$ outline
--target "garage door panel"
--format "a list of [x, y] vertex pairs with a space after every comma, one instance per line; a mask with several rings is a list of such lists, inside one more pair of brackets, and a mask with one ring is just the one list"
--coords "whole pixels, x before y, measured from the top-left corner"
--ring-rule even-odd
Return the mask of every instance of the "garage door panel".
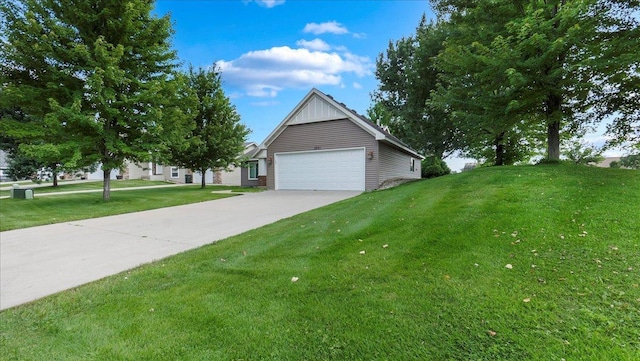
[[365, 190], [365, 153], [363, 148], [325, 151], [290, 153], [279, 153], [275, 155], [276, 167], [276, 189], [285, 190], [289, 189], [308, 190]]

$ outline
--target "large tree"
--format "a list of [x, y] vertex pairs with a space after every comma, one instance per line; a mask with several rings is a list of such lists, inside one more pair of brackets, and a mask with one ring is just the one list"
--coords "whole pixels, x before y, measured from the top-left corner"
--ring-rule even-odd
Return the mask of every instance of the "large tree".
[[376, 64], [376, 76], [379, 82], [378, 88], [372, 95], [374, 104], [369, 110], [369, 117], [389, 127], [390, 131], [396, 136], [415, 149], [427, 155], [441, 159], [451, 153], [455, 148], [455, 129], [450, 126], [449, 115], [447, 111], [430, 106], [429, 100], [439, 80], [440, 71], [434, 67], [433, 59], [443, 48], [443, 42], [446, 37], [445, 29], [438, 24], [428, 22], [424, 15], [414, 35], [390, 43], [386, 52], [379, 55]]
[[185, 112], [193, 115], [191, 130], [185, 147], [182, 143], [179, 148], [173, 147], [169, 149], [171, 161], [177, 165], [197, 171], [201, 174], [201, 187], [206, 188], [206, 171], [210, 169], [214, 171], [227, 168], [231, 165], [240, 166], [240, 156], [244, 147], [244, 142], [250, 131], [245, 125], [241, 124], [239, 115], [230, 100], [223, 91], [220, 74], [215, 67], [195, 69], [191, 66], [186, 77], [188, 81], [188, 87], [196, 97], [192, 104], [185, 107]]
[[600, 0], [576, 1], [568, 0], [530, 1], [482, 0], [431, 0], [439, 16], [452, 30], [447, 38], [445, 50], [438, 56], [437, 66], [444, 72], [448, 84], [438, 89], [437, 104], [458, 113], [465, 124], [493, 125], [496, 135], [527, 136], [540, 127], [546, 128], [547, 158], [552, 161], [558, 160], [560, 155], [561, 133], [571, 137], [583, 128], [608, 116], [616, 116], [615, 129], [630, 129], [637, 120], [638, 95], [628, 91], [631, 86], [638, 83], [639, 47], [637, 1], [615, 0], [608, 1]]
[[3, 96], [10, 105], [22, 108], [32, 119], [41, 136], [37, 134], [27, 145], [34, 155], [55, 151], [60, 153], [60, 162], [66, 166], [81, 166], [100, 162], [104, 176], [103, 199], [108, 200], [110, 196], [110, 175], [113, 169], [123, 168], [125, 161], [141, 161], [160, 151], [167, 139], [181, 139], [175, 133], [182, 132], [189, 117], [181, 113], [174, 96], [178, 85], [173, 73], [176, 66], [176, 54], [171, 48], [169, 40], [172, 32], [170, 19], [166, 16], [161, 18], [152, 15], [153, 1], [145, 0], [0, 0], [0, 11], [5, 15], [0, 28], [3, 34], [0, 62], [0, 81], [4, 85]]

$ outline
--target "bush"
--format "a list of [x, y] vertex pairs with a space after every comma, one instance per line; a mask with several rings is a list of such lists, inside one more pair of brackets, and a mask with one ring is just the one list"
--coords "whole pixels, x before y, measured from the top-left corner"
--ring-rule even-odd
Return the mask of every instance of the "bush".
[[630, 155], [623, 157], [621, 157], [619, 164], [623, 167], [633, 169], [640, 169], [640, 154], [632, 154], [634, 155]]
[[443, 160], [437, 157], [429, 156], [424, 159], [421, 164], [421, 174], [422, 178], [432, 178], [450, 174], [451, 170]]
[[602, 155], [603, 150], [596, 147], [595, 146], [582, 141], [574, 140], [568, 144], [568, 149], [562, 152], [567, 159], [575, 164], [580, 165], [594, 165], [601, 162], [605, 159]]

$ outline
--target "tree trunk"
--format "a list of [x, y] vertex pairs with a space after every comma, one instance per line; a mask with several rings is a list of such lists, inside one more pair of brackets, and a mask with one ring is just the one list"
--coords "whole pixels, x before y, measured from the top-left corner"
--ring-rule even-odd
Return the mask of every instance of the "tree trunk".
[[206, 169], [200, 170], [201, 172], [201, 187], [203, 190], [206, 186]]
[[58, 171], [56, 169], [52, 169], [53, 187], [57, 187], [58, 185]]
[[548, 124], [547, 135], [547, 142], [548, 140], [547, 148], [547, 152], [548, 160], [556, 162], [560, 160], [560, 122], [556, 121]]
[[111, 169], [103, 169], [103, 200], [105, 201], [109, 201], [110, 199], [110, 177]]
[[496, 136], [494, 145], [495, 145], [496, 152], [495, 163], [496, 166], [500, 166], [504, 165], [504, 155], [505, 151], [503, 142], [504, 140], [504, 132], [501, 132], [500, 134]]

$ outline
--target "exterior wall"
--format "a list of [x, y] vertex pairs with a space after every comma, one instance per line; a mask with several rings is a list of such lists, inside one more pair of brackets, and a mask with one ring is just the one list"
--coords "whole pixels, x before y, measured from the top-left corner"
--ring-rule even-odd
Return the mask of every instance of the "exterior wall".
[[249, 180], [248, 177], [249, 173], [249, 169], [245, 167], [244, 167], [242, 168], [241, 169], [241, 186], [246, 187], [256, 187], [261, 185], [259, 184], [259, 180]]
[[[205, 183], [208, 184], [214, 184], [214, 174], [211, 170], [207, 170], [205, 173]], [[202, 179], [202, 176], [200, 172], [194, 171], [192, 172], [193, 176], [193, 183], [200, 184]], [[180, 182], [184, 182], [183, 178]]]
[[303, 105], [295, 116], [289, 121], [288, 125], [299, 124], [303, 124], [311, 122], [323, 121], [333, 119], [347, 118], [345, 114], [316, 95], [308, 100], [306, 104]]
[[379, 145], [380, 153], [380, 159], [379, 157], [380, 167], [378, 185], [387, 180], [395, 178], [416, 179], [421, 178], [421, 162], [419, 158], [414, 158], [414, 171], [410, 171], [411, 156], [383, 143]]
[[[91, 173], [88, 174], [86, 179], [91, 180], [103, 180], [104, 178], [104, 174], [100, 164], [98, 168], [95, 172]], [[117, 175], [121, 175], [120, 174], [119, 170], [115, 169], [111, 171], [110, 175], [110, 179], [115, 180]]]
[[185, 183], [185, 175], [187, 174], [187, 170], [183, 168], [178, 168], [178, 177], [176, 178], [172, 178], [171, 175], [171, 169], [174, 167], [169, 165], [164, 165], [162, 171], [162, 176], [163, 174], [165, 180], [178, 183]]
[[0, 151], [0, 181], [8, 181], [10, 180], [7, 174], [6, 173], [8, 169], [8, 160], [5, 152], [1, 150]]
[[239, 167], [235, 167], [230, 171], [222, 171], [221, 174], [221, 184], [226, 185], [232, 185], [237, 186], [241, 185], [241, 168]]
[[[269, 146], [267, 150], [267, 159], [275, 159], [273, 154], [283, 152], [324, 150], [360, 147], [366, 147], [366, 154], [372, 151], [374, 155], [373, 160], [366, 156], [365, 177], [365, 190], [372, 190], [378, 188], [378, 143], [373, 136], [347, 119], [303, 124], [289, 125]], [[268, 189], [275, 189], [274, 163], [267, 162], [267, 173], [266, 184]]]
[[143, 169], [146, 168], [150, 168], [150, 163], [129, 163], [127, 169], [128, 167], [128, 173], [129, 179], [148, 179], [151, 173], [150, 169]]

